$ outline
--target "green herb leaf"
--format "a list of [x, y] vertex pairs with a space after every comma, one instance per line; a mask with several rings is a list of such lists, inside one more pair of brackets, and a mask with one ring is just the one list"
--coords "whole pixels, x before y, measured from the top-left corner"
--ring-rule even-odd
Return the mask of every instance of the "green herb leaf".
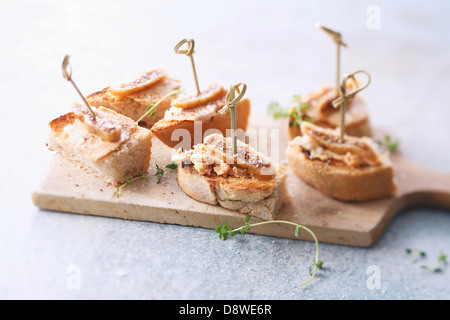
[[296, 107], [291, 107], [285, 108], [281, 107], [278, 103], [274, 102], [270, 103], [268, 109], [269, 109], [269, 113], [274, 119], [287, 118], [292, 119], [294, 126], [299, 126], [303, 120], [304, 121], [312, 122], [312, 119], [306, 117], [301, 111], [305, 109], [310, 108], [310, 105], [304, 104], [301, 100], [301, 95], [293, 95], [293, 103]]
[[161, 178], [164, 174], [164, 170], [161, 168], [160, 168], [158, 164], [155, 164], [156, 168], [156, 173], [154, 175], [158, 177], [157, 182], [155, 183], [159, 184], [161, 180]]
[[275, 102], [271, 102], [268, 107], [269, 113], [274, 119], [280, 119], [288, 117], [289, 113], [288, 110], [286, 110], [277, 103]]
[[383, 139], [384, 140], [378, 140], [377, 143], [382, 147], [392, 152], [394, 152], [398, 150], [399, 146], [399, 141], [397, 140], [393, 140], [390, 135], [386, 134]]
[[440, 261], [445, 263], [446, 265], [447, 263], [447, 255], [444, 254], [442, 250], [440, 250], [439, 255], [437, 259], [437, 261]]
[[138, 175], [141, 180], [145, 179], [148, 183], [148, 180], [149, 182], [147, 174], [143, 173], [139, 171], [138, 174]]
[[223, 222], [223, 223], [215, 228], [215, 232], [218, 233], [219, 233], [219, 239], [223, 240], [227, 240], [228, 236], [228, 235], [232, 236], [236, 233], [231, 230], [228, 226], [228, 224], [227, 222]]
[[165, 166], [165, 168], [172, 169], [172, 170], [177, 169], [178, 165], [177, 163], [173, 162], [172, 163]]

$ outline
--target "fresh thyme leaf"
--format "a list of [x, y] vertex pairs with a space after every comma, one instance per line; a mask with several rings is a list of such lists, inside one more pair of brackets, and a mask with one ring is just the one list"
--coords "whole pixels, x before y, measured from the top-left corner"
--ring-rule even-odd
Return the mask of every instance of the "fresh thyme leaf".
[[156, 165], [156, 173], [154, 175], [158, 177], [157, 182], [155, 183], [159, 184], [161, 180], [161, 178], [164, 174], [164, 170], [161, 168], [160, 168], [158, 164], [154, 164]]
[[172, 170], [177, 169], [178, 165], [177, 163], [173, 162], [172, 163], [165, 166], [165, 168], [172, 169]]
[[305, 104], [301, 101], [301, 95], [293, 95], [293, 103], [295, 107], [284, 108], [279, 104], [275, 102], [270, 103], [268, 109], [269, 109], [269, 113], [274, 119], [287, 118], [291, 118], [294, 126], [299, 126], [303, 120], [304, 121], [312, 122], [312, 119], [306, 117], [301, 111], [310, 107], [309, 105]]
[[138, 174], [138, 175], [141, 180], [144, 179], [148, 182], [148, 179], [147, 174], [143, 173], [139, 171]]
[[445, 263], [446, 265], [447, 263], [447, 255], [444, 254], [442, 250], [440, 250], [439, 255], [437, 259], [437, 261], [441, 261]]
[[228, 236], [228, 235], [232, 236], [235, 234], [231, 234], [231, 230], [228, 226], [228, 224], [227, 222], [223, 222], [223, 223], [215, 228], [215, 232], [219, 233], [219, 238], [222, 240], [227, 240]]
[[271, 102], [273, 103], [270, 103], [268, 108], [269, 110], [269, 114], [275, 119], [279, 119], [288, 117], [289, 113], [289, 112], [282, 107], [277, 103], [275, 102]]
[[[161, 181], [162, 176], [164, 175], [165, 171], [163, 168], [159, 167], [159, 165], [157, 164], [155, 164], [156, 168], [156, 172], [154, 175], [158, 177], [156, 182], [158, 185]], [[170, 169], [172, 170], [177, 169], [178, 165], [174, 162], [171, 163], [165, 166], [165, 168]]]
[[301, 95], [294, 95], [293, 98], [293, 102], [297, 105], [297, 109], [301, 110], [310, 108], [310, 105], [306, 104], [301, 101]]
[[[412, 253], [413, 254], [413, 258], [412, 262], [414, 263], [417, 258], [417, 254], [419, 254], [421, 258], [426, 256], [426, 254], [424, 251], [420, 251], [416, 248], [413, 249], [406, 249], [407, 254], [408, 253]], [[437, 258], [435, 262], [437, 264], [441, 263], [441, 266], [443, 265], [442, 264], [447, 265], [447, 257], [443, 252], [441, 249]], [[430, 267], [425, 265], [421, 265], [420, 268], [421, 268], [428, 271], [437, 273], [443, 271], [442, 267], [438, 267], [440, 266]]]
[[383, 139], [384, 140], [378, 140], [377, 143], [382, 147], [392, 152], [396, 152], [398, 150], [399, 146], [399, 141], [397, 140], [393, 140], [390, 135], [386, 134]]
[[439, 267], [431, 268], [427, 266], [423, 265], [420, 267], [425, 270], [427, 270], [431, 272], [437, 273], [442, 272], [442, 268]]

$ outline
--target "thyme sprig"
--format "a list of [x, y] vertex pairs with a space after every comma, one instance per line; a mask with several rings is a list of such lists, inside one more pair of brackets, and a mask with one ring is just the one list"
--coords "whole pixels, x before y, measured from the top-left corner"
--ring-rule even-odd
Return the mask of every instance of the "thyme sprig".
[[128, 185], [132, 185], [134, 181], [139, 180], [143, 180], [145, 179], [148, 183], [148, 174], [144, 173], [143, 173], [139, 171], [137, 176], [133, 178], [130, 178], [130, 177], [121, 185], [116, 189], [113, 195], [113, 197], [115, 197], [119, 198], [120, 196], [120, 192], [124, 187]]
[[383, 139], [377, 141], [378, 145], [387, 150], [392, 151], [390, 152], [395, 152], [398, 150], [399, 146], [399, 141], [397, 140], [392, 139], [392, 138], [389, 134], [385, 134], [387, 135], [384, 135]]
[[157, 110], [158, 105], [163, 102], [163, 101], [169, 97], [173, 96], [182, 92], [182, 89], [177, 89], [179, 90], [175, 90], [171, 91], [165, 95], [159, 100], [155, 103], [151, 103], [146, 109], [146, 111], [136, 122], [138, 123], [148, 116], [150, 117], [154, 116]]
[[319, 260], [319, 244], [317, 238], [313, 232], [308, 228], [304, 226], [297, 224], [293, 222], [282, 220], [269, 220], [251, 224], [249, 223], [251, 216], [247, 215], [245, 219], [245, 224], [242, 226], [234, 229], [229, 227], [227, 222], [224, 222], [215, 228], [215, 232], [219, 234], [219, 239], [226, 240], [240, 231], [242, 235], [245, 235], [246, 231], [253, 227], [274, 223], [280, 223], [295, 226], [294, 234], [297, 238], [301, 229], [306, 230], [313, 238], [315, 242], [316, 249], [316, 253], [315, 258], [309, 267], [310, 278], [305, 282], [300, 285], [302, 287], [312, 281], [316, 274], [317, 269], [323, 269], [323, 261]]
[[[447, 265], [447, 256], [441, 249], [433, 267], [428, 266], [424, 265], [421, 265], [420, 268], [433, 272], [437, 273], [443, 271], [442, 265]], [[415, 263], [419, 257], [423, 258], [426, 257], [426, 253], [423, 251], [418, 250], [417, 248], [411, 249], [409, 249], [409, 248], [405, 250], [407, 254], [412, 254], [412, 263]]]
[[301, 95], [293, 95], [293, 106], [286, 108], [282, 107], [279, 103], [275, 102], [271, 102], [268, 107], [268, 112], [275, 120], [278, 119], [288, 118], [292, 119], [294, 126], [300, 125], [302, 121], [312, 122], [312, 120], [303, 114], [302, 110], [310, 108], [310, 105], [306, 104], [301, 101]]
[[[162, 176], [164, 175], [165, 171], [164, 169], [159, 167], [157, 163], [156, 166], [156, 170], [157, 170], [155, 174], [154, 175], [158, 177], [156, 182], [158, 185], [161, 181]], [[176, 170], [178, 166], [177, 163], [173, 162], [172, 163], [165, 166], [165, 169]]]
[[[138, 172], [137, 176], [133, 178], [129, 177], [125, 182], [116, 189], [113, 195], [113, 197], [119, 198], [120, 196], [120, 192], [124, 187], [128, 185], [132, 185], [134, 181], [139, 180], [145, 180], [149, 183], [149, 174], [147, 173]], [[156, 173], [152, 175], [158, 177], [156, 182], [158, 185], [161, 181], [161, 179], [165, 172], [166, 171], [157, 164], [155, 164], [156, 168]], [[169, 169], [173, 170], [177, 169], [178, 165], [174, 162], [172, 162], [164, 167], [165, 169]]]

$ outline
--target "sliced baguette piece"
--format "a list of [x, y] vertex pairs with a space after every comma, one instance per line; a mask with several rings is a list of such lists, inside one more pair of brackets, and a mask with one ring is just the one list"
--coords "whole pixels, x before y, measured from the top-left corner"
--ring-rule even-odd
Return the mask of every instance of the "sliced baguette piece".
[[[229, 111], [223, 115], [218, 112], [221, 108], [225, 106], [225, 98], [227, 91], [221, 84], [213, 83], [201, 91], [211, 94], [198, 97], [194, 96], [188, 97], [183, 97], [173, 100], [171, 108], [166, 111], [164, 118], [158, 121], [151, 129], [152, 133], [160, 140], [169, 147], [174, 148], [181, 147], [185, 149], [190, 149], [197, 143], [202, 141], [205, 134], [211, 133], [212, 130], [225, 136], [230, 128], [231, 116]], [[244, 131], [247, 129], [251, 107], [249, 98], [243, 98], [236, 106], [236, 128]], [[183, 140], [188, 138], [188, 142]]]
[[378, 149], [375, 143], [368, 137], [356, 137], [346, 136], [343, 143], [339, 142], [339, 130], [326, 129], [304, 122], [301, 128], [305, 135], [297, 137], [289, 143], [286, 153], [288, 165], [296, 176], [306, 183], [314, 187], [323, 193], [338, 200], [359, 202], [373, 200], [391, 196], [395, 193], [396, 187], [392, 165], [387, 154]]
[[[53, 120], [49, 124], [50, 131], [47, 145], [50, 150], [58, 153], [67, 159], [75, 163], [89, 173], [95, 175], [106, 183], [118, 186], [125, 182], [129, 178], [135, 177], [140, 173], [146, 173], [149, 168], [151, 155], [152, 137], [150, 130], [138, 126], [132, 119], [121, 115], [112, 110], [102, 107], [92, 107], [97, 116], [94, 123], [88, 114], [82, 110], [83, 106], [75, 105], [73, 110]], [[113, 128], [120, 131], [120, 137], [114, 141], [107, 139], [97, 131], [106, 131], [102, 128]]]
[[[88, 95], [86, 99], [91, 106], [102, 106], [113, 110], [136, 121], [147, 111], [147, 107], [157, 102], [169, 93], [180, 89], [181, 83], [179, 80], [169, 77], [163, 68], [157, 68], [148, 71], [137, 77], [132, 81], [115, 86], [109, 86], [100, 91]], [[171, 102], [177, 95], [166, 97], [160, 104], [159, 104], [154, 115], [150, 117], [147, 117], [140, 121], [139, 125], [148, 129], [152, 127], [154, 123], [163, 118], [165, 112], [170, 106]]]
[[[218, 134], [213, 134], [205, 137], [205, 143], [194, 146], [194, 150], [180, 151], [174, 157], [174, 161], [179, 162], [177, 178], [180, 188], [190, 197], [198, 201], [214, 205], [219, 205], [225, 208], [260, 218], [264, 220], [272, 220], [276, 219], [279, 211], [288, 196], [286, 182], [288, 167], [267, 162], [267, 159], [250, 147], [242, 142], [238, 143], [238, 148], [246, 154], [245, 158], [252, 158], [271, 168], [269, 179], [261, 179], [261, 176], [250, 173], [248, 166], [255, 165], [252, 163], [243, 163], [239, 161], [223, 161], [222, 155], [223, 149], [217, 147], [222, 140], [226, 146], [231, 144], [231, 139]], [[216, 155], [210, 149], [218, 151]], [[203, 148], [207, 146], [212, 148]]]
[[[298, 102], [292, 104], [289, 110], [289, 125], [288, 129], [290, 138], [293, 139], [298, 136], [302, 135], [300, 123], [305, 120], [321, 127], [334, 129], [340, 126], [340, 110], [333, 107], [332, 103], [338, 96], [334, 86], [324, 86], [303, 96], [300, 99], [301, 104], [310, 107], [298, 109]], [[366, 136], [370, 137], [372, 134], [369, 118], [369, 114], [365, 102], [359, 95], [348, 101], [345, 116], [345, 134], [352, 136], [361, 137]]]

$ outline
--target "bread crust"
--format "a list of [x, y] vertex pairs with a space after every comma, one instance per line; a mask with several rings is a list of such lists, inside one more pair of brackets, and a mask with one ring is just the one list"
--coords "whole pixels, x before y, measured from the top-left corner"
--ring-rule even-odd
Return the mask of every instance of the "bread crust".
[[382, 165], [358, 168], [348, 167], [338, 167], [316, 159], [310, 159], [301, 149], [298, 145], [291, 143], [288, 147], [286, 154], [288, 165], [296, 176], [306, 183], [314, 187], [323, 193], [334, 198], [345, 201], [356, 201], [356, 202], [373, 200], [390, 196], [395, 192], [396, 188], [393, 182], [393, 169], [389, 159], [383, 159]]
[[252, 178], [223, 177], [215, 175], [209, 176], [201, 175], [194, 169], [192, 165], [181, 165], [178, 169], [178, 173], [177, 177], [180, 188], [190, 197], [198, 201], [214, 205], [219, 205], [225, 208], [258, 217], [264, 220], [275, 220], [280, 209], [287, 198], [286, 180], [288, 167], [279, 165], [277, 169], [277, 174], [274, 179], [267, 181], [262, 181]]

